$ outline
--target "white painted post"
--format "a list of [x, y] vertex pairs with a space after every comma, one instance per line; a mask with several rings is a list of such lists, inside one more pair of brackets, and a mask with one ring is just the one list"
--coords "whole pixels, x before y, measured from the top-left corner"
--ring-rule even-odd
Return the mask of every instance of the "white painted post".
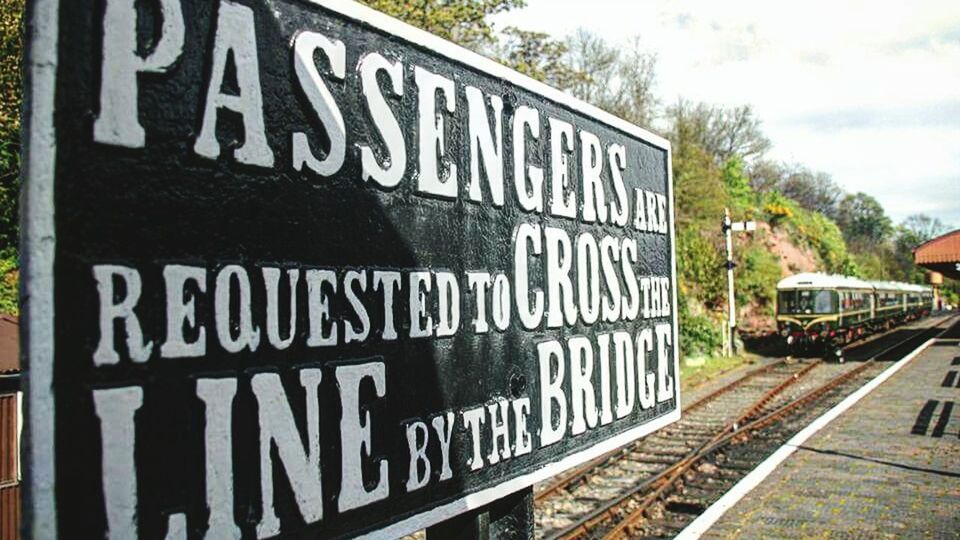
[[729, 348], [732, 355], [736, 353], [736, 316], [733, 267], [734, 268], [732, 245], [732, 224], [730, 216], [729, 209], [725, 208], [724, 212], [723, 229], [725, 235], [727, 279], [728, 283], [728, 312], [729, 334]]

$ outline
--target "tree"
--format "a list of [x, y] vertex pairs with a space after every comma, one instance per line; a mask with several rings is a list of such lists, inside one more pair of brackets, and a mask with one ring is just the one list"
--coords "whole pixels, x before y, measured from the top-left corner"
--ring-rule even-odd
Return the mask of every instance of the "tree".
[[584, 75], [568, 65], [564, 59], [568, 51], [565, 43], [552, 39], [548, 34], [524, 30], [514, 27], [508, 27], [503, 30], [494, 54], [503, 64], [542, 82], [561, 89], [571, 88], [581, 83]]
[[759, 120], [755, 117], [749, 105], [732, 108], [725, 108], [701, 103], [694, 105], [682, 98], [677, 104], [667, 109], [667, 116], [671, 140], [679, 144], [695, 143], [712, 155], [719, 165], [734, 157], [739, 157], [748, 163], [763, 156], [771, 146], [769, 139], [761, 132]]
[[18, 249], [18, 202], [20, 183], [20, 114], [21, 100], [22, 26], [23, 0], [4, 0], [0, 5], [0, 312], [18, 314], [18, 284], [19, 272]]
[[526, 0], [360, 0], [370, 7], [434, 34], [479, 52], [495, 43], [493, 24], [486, 20], [488, 16], [524, 6]]
[[22, 23], [21, 19], [24, 6], [23, 0], [6, 0], [0, 4], [0, 258], [16, 258], [18, 238], [18, 206], [20, 163], [20, 133], [21, 80], [20, 75], [22, 56]]
[[778, 189], [787, 197], [792, 199], [805, 208], [829, 216], [835, 215], [838, 203], [844, 192], [832, 179], [830, 175], [820, 172], [814, 172], [799, 166], [796, 171], [789, 174], [781, 180]]
[[656, 56], [642, 51], [639, 39], [635, 38], [626, 48], [612, 46], [600, 37], [580, 28], [576, 33], [565, 40], [567, 51], [564, 60], [569, 67], [581, 76], [574, 80], [572, 86], [564, 87], [577, 97], [632, 123], [648, 127], [655, 119], [658, 102], [654, 92]]
[[799, 164], [789, 164], [764, 160], [760, 160], [751, 165], [749, 172], [751, 185], [757, 192], [766, 193], [776, 191], [799, 204], [803, 208], [829, 216], [834, 216], [838, 202], [845, 193], [842, 188], [835, 183], [828, 173], [813, 171]]
[[710, 154], [696, 144], [675, 145], [672, 163], [675, 195], [676, 219], [678, 227], [702, 228], [709, 230], [718, 230], [724, 207], [729, 206], [729, 196], [725, 186], [721, 168]]
[[722, 169], [722, 177], [733, 208], [738, 214], [752, 210], [756, 203], [755, 193], [744, 170], [744, 165], [742, 160], [739, 156], [734, 156], [725, 162]]
[[760, 159], [750, 165], [748, 172], [751, 187], [758, 193], [770, 193], [774, 191], [779, 191], [779, 187], [782, 180], [788, 173], [786, 164], [770, 160]]
[[909, 237], [910, 240], [916, 241], [915, 247], [920, 244], [952, 230], [938, 219], [922, 214], [914, 214], [906, 218], [900, 225], [900, 235]]
[[438, 36], [495, 59], [504, 64], [539, 81], [564, 89], [574, 86], [581, 75], [565, 63], [567, 48], [564, 43], [553, 39], [547, 34], [508, 27], [496, 34], [492, 23], [488, 20], [488, 16], [525, 6], [527, 0], [360, 0], [371, 7]]
[[864, 193], [860, 192], [853, 195], [847, 195], [838, 204], [835, 220], [843, 233], [848, 244], [856, 251], [869, 251], [880, 247], [885, 241], [890, 239], [893, 230], [892, 223], [877, 200], [871, 196]]
[[920, 245], [929, 240], [948, 232], [949, 228], [938, 219], [921, 214], [916, 214], [908, 217], [896, 228], [896, 234], [886, 262], [894, 279], [911, 282], [922, 282], [925, 278], [926, 270], [914, 264], [913, 250]]

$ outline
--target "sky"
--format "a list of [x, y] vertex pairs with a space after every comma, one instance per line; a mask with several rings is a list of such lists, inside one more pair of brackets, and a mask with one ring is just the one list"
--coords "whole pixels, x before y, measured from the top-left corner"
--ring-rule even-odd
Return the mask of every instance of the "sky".
[[864, 191], [878, 199], [896, 224], [913, 213], [924, 213], [960, 229], [960, 0], [881, 1], [809, 0], [799, 2], [688, 0], [528, 0], [527, 7], [496, 16], [493, 20], [498, 29], [510, 25], [563, 37], [583, 27], [617, 45], [638, 35], [642, 47], [657, 56], [657, 94], [664, 104], [674, 103], [679, 97], [724, 106], [752, 105], [774, 147], [768, 157], [828, 173], [848, 192]]

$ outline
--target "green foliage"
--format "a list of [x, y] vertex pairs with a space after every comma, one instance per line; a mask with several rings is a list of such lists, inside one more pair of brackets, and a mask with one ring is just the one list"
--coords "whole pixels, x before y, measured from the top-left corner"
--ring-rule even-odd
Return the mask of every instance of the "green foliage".
[[722, 269], [724, 262], [719, 243], [720, 235], [715, 235], [712, 240], [693, 227], [684, 227], [678, 232], [677, 249], [678, 280], [681, 294], [698, 299], [706, 308], [715, 308], [723, 305], [725, 290], [725, 278]]
[[657, 112], [658, 101], [654, 94], [656, 56], [643, 51], [639, 39], [635, 39], [626, 47], [609, 44], [601, 37], [581, 29], [564, 41], [567, 52], [562, 60], [577, 74], [568, 86], [559, 86], [575, 96], [630, 122], [641, 126], [650, 127]]
[[0, 5], [0, 256], [9, 256], [16, 253], [18, 229], [18, 218], [17, 203], [19, 191], [20, 147], [19, 131], [20, 125], [21, 89], [20, 75], [22, 50], [21, 31], [21, 19], [23, 7], [23, 0], [4, 0]]
[[772, 317], [776, 294], [776, 284], [782, 277], [777, 256], [758, 243], [754, 242], [741, 252], [738, 258], [736, 295], [738, 304], [743, 305], [750, 303], [755, 304], [765, 313]]
[[[925, 283], [927, 279], [927, 270], [914, 264], [913, 249], [925, 242], [950, 230], [950, 228], [936, 219], [920, 214], [910, 216], [892, 230], [888, 236], [877, 241], [859, 242], [851, 246], [862, 277], [869, 279], [885, 279], [913, 283]], [[960, 291], [960, 282], [947, 279], [941, 289], [945, 292], [955, 289]]]
[[512, 68], [533, 78], [559, 88], [568, 88], [583, 80], [585, 75], [569, 66], [564, 58], [568, 51], [567, 44], [552, 39], [548, 34], [523, 30], [513, 27], [507, 27], [501, 34], [501, 40], [494, 54], [498, 57], [499, 61]]
[[17, 314], [18, 251], [18, 202], [20, 183], [20, 116], [21, 98], [22, 26], [23, 0], [5, 0], [0, 3], [0, 312]]
[[19, 271], [17, 258], [14, 256], [0, 258], [0, 313], [5, 313], [15, 315], [19, 315], [18, 298], [18, 287]]
[[760, 158], [771, 146], [769, 139], [761, 132], [759, 120], [754, 116], [750, 106], [742, 106], [734, 108], [723, 108], [702, 103], [694, 104], [681, 99], [677, 104], [667, 109], [666, 113], [670, 126], [670, 139], [676, 143], [683, 144], [691, 143], [700, 147], [715, 159], [718, 164], [724, 163], [734, 157], [747, 161]]
[[859, 271], [855, 261], [848, 251], [843, 235], [836, 223], [823, 214], [802, 208], [797, 202], [787, 198], [775, 191], [764, 195], [763, 208], [767, 220], [771, 225], [787, 229], [797, 244], [810, 248], [817, 254], [821, 262], [820, 267], [822, 271], [852, 275], [858, 275]]
[[722, 176], [727, 193], [729, 197], [732, 209], [736, 214], [751, 213], [755, 206], [756, 202], [756, 196], [753, 189], [750, 184], [750, 180], [744, 170], [744, 160], [738, 156], [733, 156], [724, 163], [722, 171]]
[[506, 65], [535, 79], [563, 89], [570, 88], [585, 80], [585, 74], [571, 67], [567, 58], [568, 48], [564, 42], [553, 39], [546, 33], [523, 30], [515, 27], [508, 27], [495, 33], [493, 24], [488, 20], [489, 16], [525, 6], [526, 0], [423, 0], [413, 1], [391, 0], [359, 0], [375, 9], [433, 34], [494, 58]]
[[859, 275], [865, 279], [882, 280], [891, 280], [902, 281], [890, 267], [888, 255], [882, 251], [876, 251], [864, 253], [854, 253], [853, 257], [859, 270]]
[[958, 289], [960, 289], [960, 286], [956, 285], [960, 282], [953, 281], [953, 285], [958, 288], [949, 288], [945, 286], [941, 290], [941, 296], [942, 300], [945, 304], [949, 304], [953, 306], [957, 306], [960, 305], [960, 293], [958, 293]]
[[679, 332], [680, 350], [684, 356], [709, 356], [717, 354], [722, 346], [723, 338], [720, 325], [709, 317], [705, 315], [696, 315], [689, 312], [685, 299], [680, 302], [679, 325]]
[[479, 50], [494, 43], [495, 39], [493, 25], [487, 20], [488, 16], [524, 6], [526, 0], [419, 0], [415, 1], [385, 0], [359, 0], [373, 8], [436, 35], [475, 50]]
[[694, 143], [682, 144], [674, 145], [673, 165], [677, 228], [690, 227], [700, 229], [717, 230], [722, 220], [724, 207], [728, 206], [729, 197], [722, 179], [721, 171], [710, 154]]
[[766, 217], [767, 222], [773, 227], [777, 227], [786, 224], [793, 218], [795, 205], [788, 199], [775, 190], [766, 195], [762, 206], [762, 210]]
[[895, 238], [881, 252], [885, 254], [884, 262], [889, 271], [891, 279], [916, 283], [923, 283], [926, 277], [926, 270], [915, 265], [913, 261], [913, 249], [929, 240], [947, 232], [950, 229], [938, 220], [921, 214], [910, 216], [900, 225], [895, 230]]
[[775, 191], [794, 201], [807, 210], [818, 212], [830, 217], [835, 215], [837, 202], [843, 195], [843, 191], [832, 179], [830, 175], [822, 172], [814, 172], [801, 165], [780, 163], [768, 161], [759, 161], [752, 164], [749, 171], [752, 186], [758, 191], [764, 193]]
[[892, 223], [877, 200], [869, 195], [861, 192], [853, 195], [848, 195], [841, 200], [837, 207], [835, 219], [842, 230], [847, 243], [856, 250], [865, 252], [875, 249], [889, 239], [893, 230]]

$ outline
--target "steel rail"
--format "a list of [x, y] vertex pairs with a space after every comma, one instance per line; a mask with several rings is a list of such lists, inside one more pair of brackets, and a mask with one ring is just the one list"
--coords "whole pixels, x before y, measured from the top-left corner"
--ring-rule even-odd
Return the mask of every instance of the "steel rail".
[[611, 531], [606, 534], [604, 538], [615, 538], [622, 534], [637, 521], [647, 515], [652, 505], [668, 493], [690, 468], [703, 459], [720, 441], [727, 440], [741, 431], [744, 423], [749, 422], [769, 404], [771, 400], [808, 373], [820, 363], [819, 361], [810, 364], [766, 393], [741, 415], [736, 419], [730, 422], [712, 438], [681, 461], [670, 468], [668, 473], [655, 489], [641, 500], [637, 507], [624, 519], [619, 522]]
[[623, 504], [652, 487], [657, 490], [671, 480], [664, 480], [673, 474], [677, 469], [689, 463], [697, 454], [710, 445], [718, 438], [735, 430], [737, 426], [754, 415], [777, 394], [793, 384], [821, 363], [817, 360], [806, 366], [798, 372], [789, 375], [774, 388], [766, 392], [750, 406], [736, 419], [725, 424], [715, 435], [675, 463], [616, 498], [611, 500], [570, 526], [559, 531], [549, 537], [550, 540], [561, 539], [577, 538], [589, 532], [593, 527], [606, 519], [615, 515]]
[[[534, 497], [535, 503], [541, 502], [561, 490], [575, 485], [578, 486], [584, 482], [597, 470], [608, 466], [627, 455], [634, 449], [636, 442], [632, 443], [594, 459], [577, 468], [570, 474], [562, 476], [535, 493]], [[688, 413], [702, 407], [708, 403], [738, 387], [749, 380], [782, 365], [786, 362], [785, 358], [767, 364], [750, 371], [734, 381], [715, 390], [703, 397], [684, 409]]]
[[628, 535], [628, 530], [648, 515], [650, 507], [692, 467], [710, 455], [734, 441], [742, 442], [748, 439], [751, 434], [801, 407], [806, 405], [864, 372], [876, 363], [876, 359], [914, 340], [928, 339], [930, 334], [940, 335], [947, 330], [934, 326], [892, 345], [873, 355], [859, 366], [835, 377], [826, 383], [758, 418], [754, 419], [733, 432], [727, 433], [701, 448], [696, 455], [674, 466], [668, 478], [639, 504], [630, 514], [604, 535], [604, 539], [620, 538]]

